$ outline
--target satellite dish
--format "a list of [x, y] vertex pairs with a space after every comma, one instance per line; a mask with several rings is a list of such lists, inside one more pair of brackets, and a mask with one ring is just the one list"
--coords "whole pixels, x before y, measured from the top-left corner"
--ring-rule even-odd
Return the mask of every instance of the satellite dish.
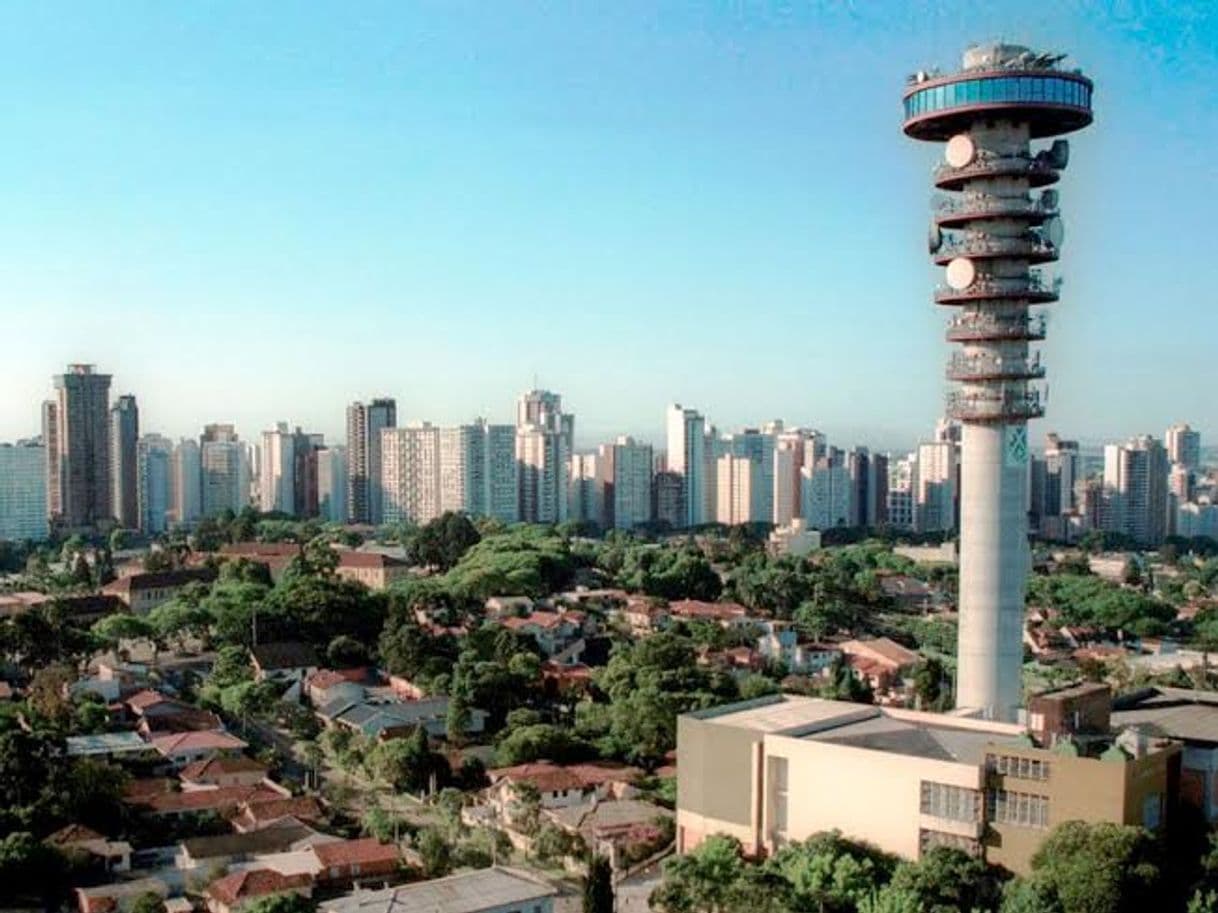
[[1066, 168], [1069, 158], [1069, 144], [1067, 140], [1063, 139], [1058, 139], [1053, 142], [1050, 151], [1050, 157], [1055, 167], [1060, 170]]
[[942, 231], [936, 223], [932, 222], [929, 227], [928, 236], [928, 249], [930, 254], [934, 254], [939, 250], [942, 245], [943, 238]]
[[1053, 211], [1057, 210], [1059, 201], [1058, 192], [1054, 189], [1047, 189], [1041, 194], [1040, 201], [1041, 208], [1047, 211]]
[[972, 285], [976, 277], [976, 269], [972, 260], [964, 257], [957, 257], [950, 261], [946, 269], [946, 279], [949, 286], [957, 291], [965, 289]]
[[1054, 216], [1044, 222], [1043, 235], [1046, 240], [1056, 248], [1060, 248], [1064, 239], [1064, 229], [1062, 221], [1059, 216]]
[[963, 168], [972, 162], [976, 155], [975, 145], [970, 137], [964, 134], [958, 134], [949, 140], [945, 149], [945, 160], [952, 168]]

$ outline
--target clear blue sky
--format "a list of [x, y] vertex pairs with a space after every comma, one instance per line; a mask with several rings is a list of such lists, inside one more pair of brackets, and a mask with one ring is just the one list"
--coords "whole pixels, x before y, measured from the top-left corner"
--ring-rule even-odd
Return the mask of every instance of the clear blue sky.
[[193, 435], [205, 420], [234, 420], [247, 437], [279, 418], [334, 435], [351, 398], [395, 394], [400, 416], [449, 423], [483, 414], [505, 421], [534, 376], [565, 395], [583, 441], [628, 430], [658, 440], [665, 403], [677, 399], [728, 427], [777, 416], [822, 427], [841, 441], [895, 446], [928, 432], [941, 408], [944, 310], [929, 302], [935, 273], [924, 255], [931, 168], [940, 150], [902, 137], [899, 100], [906, 74], [924, 65], [953, 65], [969, 41], [996, 37], [1068, 52], [1096, 81], [1097, 124], [1076, 138], [1061, 192], [1066, 221], [1065, 296], [1050, 318], [1050, 418], [1039, 425], [1089, 440], [1152, 431], [1183, 418], [1218, 436], [1218, 4], [1207, 1], [1101, 3], [661, 3], [279, 3], [37, 2], [0, 8], [0, 336], [0, 440], [32, 434], [53, 373], [70, 361], [94, 361], [140, 398], [144, 430]]

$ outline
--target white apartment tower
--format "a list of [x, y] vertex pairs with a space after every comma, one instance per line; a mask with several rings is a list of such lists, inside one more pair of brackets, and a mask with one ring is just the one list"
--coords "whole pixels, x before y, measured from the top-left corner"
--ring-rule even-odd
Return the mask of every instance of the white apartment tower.
[[295, 515], [295, 494], [296, 438], [287, 423], [279, 422], [275, 427], [262, 432], [259, 468], [259, 506], [263, 512], [279, 512], [290, 515]]
[[720, 457], [716, 465], [717, 496], [716, 501], [716, 522], [728, 525], [735, 525], [754, 522], [755, 489], [761, 483], [757, 463], [750, 458], [726, 453]]
[[1197, 471], [1201, 465], [1200, 434], [1186, 423], [1174, 425], [1167, 429], [1165, 439], [1168, 458], [1171, 462], [1181, 464], [1191, 471]]
[[405, 523], [421, 525], [440, 516], [440, 429], [426, 422], [398, 428], [382, 429], [380, 445], [382, 477], [382, 487], [384, 495], [384, 522], [388, 524]]
[[1124, 444], [1109, 444], [1104, 447], [1104, 487], [1101, 511], [1101, 524], [1105, 530], [1126, 534], [1140, 546], [1153, 547], [1162, 543], [1167, 533], [1168, 509], [1168, 462], [1166, 450], [1156, 438], [1146, 435], [1130, 439]]
[[611, 465], [608, 476], [611, 486], [612, 528], [627, 530], [652, 521], [652, 495], [654, 456], [652, 446], [638, 443], [630, 436], [621, 436], [611, 445], [605, 448], [611, 456]]

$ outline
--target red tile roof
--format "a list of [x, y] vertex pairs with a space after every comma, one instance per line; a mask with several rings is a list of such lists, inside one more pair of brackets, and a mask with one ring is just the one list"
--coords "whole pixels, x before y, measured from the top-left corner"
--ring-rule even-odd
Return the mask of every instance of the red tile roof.
[[175, 754], [198, 751], [240, 750], [246, 748], [246, 742], [226, 732], [209, 730], [179, 733], [157, 736], [149, 740], [152, 747], [165, 756], [169, 757]]
[[280, 543], [242, 542], [240, 543], [222, 545], [220, 550], [222, 554], [234, 556], [283, 557], [294, 557], [302, 553], [303, 547], [296, 543]]
[[124, 701], [130, 709], [138, 714], [151, 706], [172, 700], [165, 695], [158, 691], [151, 689], [143, 689], [133, 694]]
[[168, 814], [219, 810], [235, 807], [247, 802], [260, 803], [283, 799], [279, 793], [258, 786], [233, 786], [164, 793], [126, 801], [143, 806], [158, 814]]
[[561, 766], [549, 761], [539, 761], [489, 771], [488, 775], [492, 782], [529, 783], [542, 792], [552, 792], [573, 789], [588, 789], [610, 782], [634, 780], [642, 774], [636, 768], [606, 763], [590, 763]]
[[308, 796], [286, 798], [277, 794], [272, 794], [268, 797], [256, 798], [246, 802], [236, 820], [239, 824], [255, 826], [286, 817], [294, 817], [304, 821], [317, 821], [324, 818], [324, 811], [316, 797]]
[[339, 551], [339, 560], [338, 564], [339, 568], [377, 569], [402, 568], [409, 567], [408, 562], [381, 553], [350, 551]]
[[501, 620], [502, 625], [513, 630], [519, 630], [526, 627], [534, 627], [544, 629], [556, 628], [565, 621], [571, 621], [564, 614], [542, 611], [537, 611], [527, 616], [521, 617], [509, 617]]
[[272, 869], [255, 869], [232, 874], [212, 882], [207, 888], [205, 894], [229, 907], [243, 900], [262, 897], [302, 887], [311, 887], [312, 882], [309, 874], [284, 875]]
[[361, 839], [340, 841], [318, 844], [311, 847], [312, 851], [317, 857], [323, 867], [331, 867], [396, 862], [400, 856], [398, 849], [392, 844], [381, 843], [375, 836]]
[[179, 774], [181, 780], [196, 780], [208, 776], [216, 776], [226, 774], [256, 771], [265, 774], [269, 768], [255, 760], [244, 756], [236, 757], [219, 756], [200, 761], [193, 762], [182, 769]]
[[102, 835], [81, 824], [69, 824], [47, 837], [45, 842], [56, 846], [65, 847], [77, 844], [105, 839]]

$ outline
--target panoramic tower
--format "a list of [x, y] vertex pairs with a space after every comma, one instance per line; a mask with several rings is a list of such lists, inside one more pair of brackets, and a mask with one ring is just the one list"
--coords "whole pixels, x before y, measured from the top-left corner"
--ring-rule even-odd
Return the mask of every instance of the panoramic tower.
[[1038, 267], [1055, 262], [1063, 239], [1057, 193], [1053, 188], [1068, 160], [1068, 141], [1056, 138], [1047, 149], [1033, 150], [1031, 143], [1080, 129], [1091, 123], [1092, 82], [1078, 72], [1060, 69], [1061, 55], [1039, 54], [1017, 45], [987, 44], [967, 49], [959, 73], [914, 73], [904, 93], [904, 133], [915, 139], [945, 143], [945, 163], [934, 170], [934, 185], [945, 193], [937, 198], [928, 240], [932, 261], [946, 268], [946, 285], [935, 290], [935, 302], [953, 307], [946, 335], [957, 347], [948, 361], [947, 414], [962, 423], [957, 705], [997, 720], [1014, 720], [1022, 700], [1021, 670], [1025, 583], [1030, 564], [1027, 538], [1028, 420], [1044, 415], [1045, 396], [1038, 382], [1046, 373], [1032, 344], [1045, 338], [1044, 316], [1032, 309], [1058, 300], [1060, 280], [1050, 280]]

